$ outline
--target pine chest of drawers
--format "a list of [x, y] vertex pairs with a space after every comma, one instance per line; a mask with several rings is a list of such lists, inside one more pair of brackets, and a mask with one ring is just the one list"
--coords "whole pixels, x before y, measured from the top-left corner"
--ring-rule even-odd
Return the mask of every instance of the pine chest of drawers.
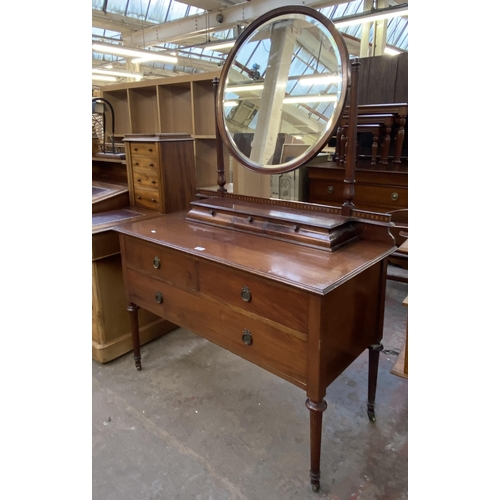
[[145, 208], [163, 213], [173, 212], [187, 208], [195, 196], [195, 174], [193, 140], [188, 134], [129, 134], [124, 137], [126, 148], [128, 180], [130, 198], [130, 205]]

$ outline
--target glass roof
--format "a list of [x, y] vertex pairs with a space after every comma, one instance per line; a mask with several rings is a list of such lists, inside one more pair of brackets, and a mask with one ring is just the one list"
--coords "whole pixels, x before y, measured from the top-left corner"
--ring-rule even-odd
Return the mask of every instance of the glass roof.
[[[155, 25], [184, 18], [190, 16], [203, 14], [208, 11], [174, 0], [92, 0], [92, 8], [102, 11], [110, 15], [126, 16], [135, 22], [134, 31], [148, 28]], [[180, 56], [177, 64], [168, 64], [156, 62], [143, 63], [150, 71], [149, 76], [167, 76], [163, 74], [154, 75], [156, 69], [173, 73], [193, 73], [205, 71], [212, 65], [211, 69], [215, 69], [224, 62], [226, 54], [207, 49], [192, 43], [164, 43], [155, 45], [152, 49], [173, 50]], [[403, 51], [408, 51], [408, 18], [396, 17], [389, 20], [387, 24], [387, 45]], [[318, 9], [322, 13], [334, 22], [339, 18], [363, 12], [364, 0], [353, 1]], [[112, 42], [121, 40], [123, 34], [112, 30], [92, 27], [93, 40]], [[339, 31], [357, 39], [361, 39], [362, 24], [338, 28]], [[235, 28], [210, 34], [210, 39], [235, 39], [237, 35]], [[108, 54], [97, 53], [93, 52], [93, 59], [100, 61], [119, 62], [123, 60], [119, 57]], [[296, 53], [297, 63], [302, 65], [302, 73], [307, 73], [307, 62]], [[373, 25], [370, 31], [370, 43], [373, 39]]]

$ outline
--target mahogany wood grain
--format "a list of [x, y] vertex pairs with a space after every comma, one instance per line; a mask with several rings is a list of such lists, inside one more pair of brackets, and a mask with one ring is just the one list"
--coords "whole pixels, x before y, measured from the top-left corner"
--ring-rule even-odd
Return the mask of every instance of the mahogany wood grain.
[[[140, 338], [136, 324], [137, 306], [191, 331], [294, 384], [306, 391], [311, 427], [311, 483], [315, 492], [320, 486], [320, 472], [322, 413], [327, 407], [324, 398], [328, 385], [367, 348], [382, 337], [383, 303], [385, 295], [386, 261], [395, 248], [388, 222], [357, 221], [353, 226], [357, 235], [354, 239], [332, 252], [231, 229], [227, 227], [210, 226], [186, 219], [188, 211], [181, 211], [138, 222], [125, 223], [114, 229], [119, 233], [125, 288], [137, 346]], [[308, 215], [297, 209], [295, 218], [307, 219], [309, 224], [329, 211], [326, 207]], [[339, 226], [353, 224], [353, 218], [331, 215]], [[373, 373], [370, 377], [370, 408], [374, 409]], [[140, 353], [134, 352], [135, 363], [140, 363]], [[265, 213], [266, 207], [260, 207], [261, 214]], [[270, 208], [268, 216], [274, 215]]]
[[[391, 171], [379, 169], [357, 168], [356, 173], [355, 193], [353, 200], [355, 207], [364, 210], [370, 210], [376, 212], [390, 212], [395, 210], [408, 208], [408, 170]], [[329, 162], [309, 165], [307, 170], [308, 180], [308, 190], [307, 199], [310, 203], [314, 203], [338, 206], [342, 203], [344, 169]]]

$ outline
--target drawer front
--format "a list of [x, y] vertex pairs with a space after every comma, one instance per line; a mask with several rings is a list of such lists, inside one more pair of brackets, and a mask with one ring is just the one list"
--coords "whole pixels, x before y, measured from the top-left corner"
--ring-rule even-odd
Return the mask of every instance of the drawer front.
[[327, 203], [334, 204], [338, 206], [342, 204], [344, 200], [343, 195], [343, 189], [345, 185], [343, 181], [325, 180], [311, 180], [309, 190], [309, 201], [313, 203]]
[[170, 249], [132, 238], [125, 237], [125, 249], [127, 266], [141, 273], [156, 279], [162, 280], [179, 288], [193, 291], [198, 289], [197, 279], [196, 264], [195, 260], [185, 255]]
[[132, 166], [132, 171], [140, 170], [146, 172], [159, 172], [158, 166], [158, 162], [156, 157], [147, 158], [145, 157], [140, 157], [133, 155], [131, 160]]
[[199, 280], [200, 292], [226, 304], [266, 318], [307, 335], [308, 313], [307, 294], [286, 286], [277, 284], [242, 271], [232, 270], [204, 261], [199, 261]]
[[307, 342], [264, 322], [239, 313], [223, 304], [218, 304], [198, 294], [184, 291], [128, 268], [127, 277], [130, 292], [129, 299], [136, 304], [182, 327], [187, 329], [248, 360], [279, 375], [284, 374], [283, 378], [296, 380], [305, 385], [307, 362]]
[[150, 189], [142, 187], [137, 187], [134, 183], [134, 195], [135, 205], [140, 206], [151, 209], [157, 211], [161, 209], [160, 197], [159, 193], [159, 189]]
[[355, 184], [355, 188], [354, 203], [358, 202], [381, 207], [391, 210], [408, 207], [408, 189], [400, 186], [372, 186], [359, 184]]
[[142, 169], [137, 169], [133, 168], [133, 179], [134, 187], [139, 189], [144, 188], [156, 189], [159, 187], [159, 183], [158, 174], [156, 170], [152, 170], [150, 171]]
[[[372, 210], [388, 211], [402, 208], [408, 208], [408, 188], [400, 186], [383, 186], [369, 185], [356, 183], [354, 187], [355, 191], [353, 202], [357, 208], [370, 207], [365, 209]], [[310, 186], [310, 202], [315, 203], [326, 203], [341, 206], [344, 201], [343, 192], [345, 184], [341, 182], [320, 180], [322, 181], [311, 181]]]
[[150, 157], [157, 156], [157, 152], [156, 145], [151, 143], [141, 143], [135, 142], [130, 144], [130, 149], [132, 158], [137, 155]]

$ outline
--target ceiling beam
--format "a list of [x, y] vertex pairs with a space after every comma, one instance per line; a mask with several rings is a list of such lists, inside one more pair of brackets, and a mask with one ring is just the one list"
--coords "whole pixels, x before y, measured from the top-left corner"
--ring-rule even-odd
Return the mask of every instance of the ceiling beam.
[[92, 9], [92, 26], [97, 28], [115, 31], [122, 33], [125, 37], [137, 31], [141, 31], [146, 28], [149, 28], [156, 25], [155, 23], [149, 22], [143, 20], [116, 14], [104, 12], [99, 9]]
[[[213, 32], [230, 29], [237, 25], [247, 25], [255, 19], [275, 8], [287, 6], [304, 5], [318, 9], [324, 7], [345, 3], [346, 0], [330, 0], [326, 1], [310, 0], [254, 0], [250, 2], [242, 2], [231, 7], [183, 18], [177, 20], [155, 25], [135, 33], [124, 36], [124, 44], [131, 46], [149, 46], [166, 43], [177, 43], [188, 35]], [[218, 22], [216, 18], [221, 13], [223, 17], [222, 22]]]

